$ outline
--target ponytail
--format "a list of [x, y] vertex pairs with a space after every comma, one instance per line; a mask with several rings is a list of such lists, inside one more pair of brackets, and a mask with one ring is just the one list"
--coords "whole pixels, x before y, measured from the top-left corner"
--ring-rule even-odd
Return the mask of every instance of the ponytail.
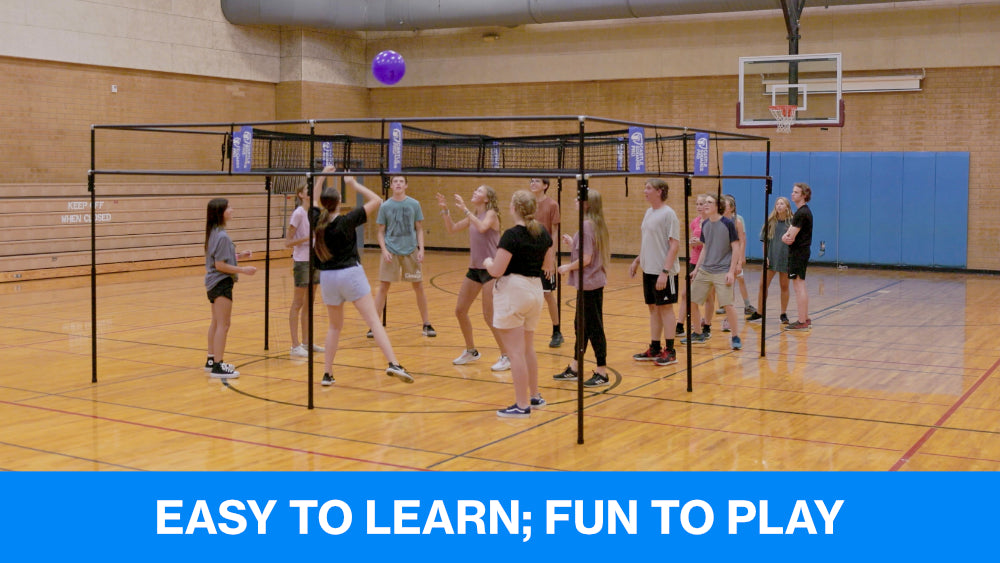
[[334, 256], [326, 244], [325, 233], [326, 228], [330, 225], [337, 215], [337, 209], [340, 203], [340, 192], [334, 188], [328, 187], [323, 190], [320, 198], [321, 210], [315, 231], [315, 241], [314, 248], [316, 256], [323, 262], [329, 261]]

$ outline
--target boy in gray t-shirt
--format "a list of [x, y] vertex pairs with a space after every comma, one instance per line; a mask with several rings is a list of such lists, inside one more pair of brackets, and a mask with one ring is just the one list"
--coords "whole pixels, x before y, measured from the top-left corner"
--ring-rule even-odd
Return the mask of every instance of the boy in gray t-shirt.
[[[722, 216], [723, 207], [715, 194], [705, 194], [705, 205], [710, 211], [702, 226], [701, 240], [704, 244], [691, 285], [691, 302], [700, 306], [706, 302], [709, 291], [714, 287], [718, 304], [724, 308], [732, 331], [731, 346], [734, 351], [742, 348], [741, 338], [737, 334], [737, 316], [733, 306], [734, 296], [734, 285], [739, 268], [740, 260], [739, 252], [741, 248], [738, 233], [732, 220]], [[701, 326], [700, 312], [697, 307], [691, 307], [692, 326]], [[702, 344], [708, 339], [704, 333], [693, 333], [690, 340], [695, 344]]]
[[[406, 281], [411, 282], [414, 290], [418, 309], [422, 318], [422, 335], [430, 337], [436, 336], [436, 332], [430, 323], [427, 302], [422, 280], [422, 264], [424, 256], [424, 234], [422, 226], [423, 216], [420, 204], [417, 200], [406, 195], [408, 184], [405, 176], [393, 176], [390, 181], [392, 195], [380, 207], [376, 219], [378, 240], [381, 250], [379, 278], [380, 282], [375, 298], [376, 310], [382, 312], [385, 304], [391, 282]], [[368, 330], [367, 337], [372, 338], [373, 332]]]

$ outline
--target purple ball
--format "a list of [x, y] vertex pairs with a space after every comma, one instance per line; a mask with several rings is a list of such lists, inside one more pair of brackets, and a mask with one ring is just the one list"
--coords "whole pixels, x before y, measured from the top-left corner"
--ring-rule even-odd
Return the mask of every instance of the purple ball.
[[401, 54], [391, 50], [385, 50], [376, 55], [372, 62], [372, 73], [378, 81], [386, 85], [391, 85], [395, 84], [401, 80], [405, 73], [405, 62]]

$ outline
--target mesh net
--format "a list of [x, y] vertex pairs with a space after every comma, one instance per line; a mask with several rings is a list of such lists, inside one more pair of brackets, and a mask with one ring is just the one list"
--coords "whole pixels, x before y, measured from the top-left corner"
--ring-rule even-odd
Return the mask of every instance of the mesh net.
[[[578, 134], [499, 137], [441, 132], [404, 125], [401, 164], [404, 171], [439, 171], [463, 173], [504, 173], [570, 174], [580, 172], [581, 143], [585, 174], [622, 172], [628, 169], [629, 146], [627, 129]], [[384, 139], [349, 135], [314, 135], [258, 129], [254, 129], [252, 170], [262, 172], [295, 172], [322, 169], [324, 159], [330, 159], [341, 168], [345, 162], [354, 173], [381, 172], [386, 169], [388, 145]], [[645, 164], [647, 171], [660, 173], [684, 171], [684, 135], [664, 136], [655, 134], [645, 138]]]

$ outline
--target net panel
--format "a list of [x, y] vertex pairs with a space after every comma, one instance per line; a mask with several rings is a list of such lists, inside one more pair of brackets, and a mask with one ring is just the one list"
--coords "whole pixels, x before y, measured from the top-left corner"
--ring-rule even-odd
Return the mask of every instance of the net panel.
[[[451, 133], [405, 126], [401, 163], [403, 171], [441, 171], [461, 173], [491, 173], [516, 172], [546, 174], [573, 174], [581, 172], [581, 143], [585, 173], [611, 173], [627, 171], [629, 154], [628, 130], [616, 130], [577, 134], [500, 137]], [[387, 168], [388, 142], [382, 139], [350, 135], [314, 135], [258, 129], [254, 129], [252, 169], [259, 172], [301, 172], [322, 170], [324, 162], [332, 161], [341, 169], [346, 161], [351, 163], [351, 170], [360, 173], [381, 173]], [[684, 172], [684, 137], [680, 135], [668, 136], [655, 134], [645, 139], [646, 170], [650, 172]]]

